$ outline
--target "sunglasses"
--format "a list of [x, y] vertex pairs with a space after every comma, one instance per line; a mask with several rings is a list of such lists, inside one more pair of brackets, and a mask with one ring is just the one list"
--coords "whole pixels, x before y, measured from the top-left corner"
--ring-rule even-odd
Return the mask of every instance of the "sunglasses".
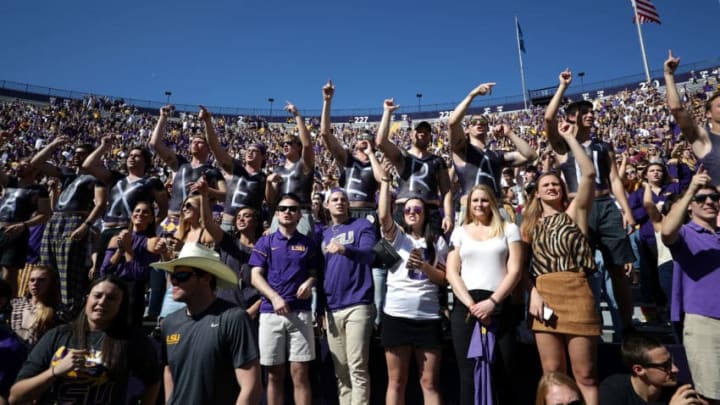
[[299, 208], [298, 206], [284, 206], [282, 205], [277, 207], [277, 211], [282, 212], [286, 212], [294, 213], [298, 212]]
[[170, 273], [170, 276], [171, 280], [180, 283], [182, 283], [187, 281], [196, 273], [192, 271], [188, 271], [186, 272], [176, 272]]
[[189, 209], [187, 210], [194, 209], [195, 209], [195, 206], [192, 204], [188, 202], [186, 202], [183, 206], [184, 209]]
[[405, 207], [404, 209], [404, 213], [407, 214], [413, 213], [415, 214], [419, 214], [423, 212], [423, 207], [421, 206], [413, 206], [411, 207]]
[[287, 141], [282, 143], [282, 146], [292, 146], [296, 143]]
[[488, 125], [488, 122], [485, 120], [477, 119], [474, 119], [470, 120], [470, 125], [479, 125], [477, 124], [484, 125]]
[[693, 196], [692, 201], [696, 202], [697, 203], [704, 203], [708, 197], [709, 198], [714, 202], [716, 202], [720, 201], [720, 194], [716, 193], [712, 193], [710, 194], [701, 194]]
[[637, 172], [633, 171], [628, 170], [628, 171], [625, 172], [627, 176], [628, 175], [634, 174]]
[[666, 372], [670, 372], [672, 370], [673, 362], [673, 358], [671, 355], [667, 360], [661, 363], [647, 363], [641, 364], [643, 367], [648, 368], [654, 368], [662, 370]]

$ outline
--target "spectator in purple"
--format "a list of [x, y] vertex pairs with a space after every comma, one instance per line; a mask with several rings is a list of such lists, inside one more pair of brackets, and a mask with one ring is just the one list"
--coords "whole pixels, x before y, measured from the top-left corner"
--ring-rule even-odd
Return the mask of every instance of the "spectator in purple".
[[260, 362], [268, 371], [267, 399], [269, 405], [284, 405], [284, 388], [286, 363], [290, 361], [290, 371], [294, 388], [294, 402], [299, 405], [310, 405], [312, 396], [309, 377], [309, 362], [315, 359], [315, 344], [311, 308], [312, 289], [322, 268], [322, 258], [320, 250], [312, 238], [301, 233], [297, 227], [302, 215], [300, 198], [292, 194], [286, 194], [279, 198], [275, 216], [278, 227], [276, 231], [264, 236], [256, 243], [249, 261], [252, 271], [252, 284], [263, 296], [260, 311], [259, 332]]
[[336, 189], [330, 192], [326, 205], [333, 223], [324, 231], [322, 247], [325, 254], [325, 266], [322, 296], [326, 297], [327, 306], [326, 323], [328, 345], [331, 352], [337, 380], [340, 404], [344, 405], [368, 403], [370, 399], [370, 386], [369, 363], [370, 342], [375, 316], [372, 269], [371, 265], [374, 259], [373, 248], [377, 240], [375, 228], [369, 221], [363, 218], [350, 217], [348, 196], [344, 189]]
[[[720, 296], [717, 292], [717, 287], [720, 283], [720, 240], [717, 222], [720, 205], [720, 194], [716, 189], [708, 171], [701, 166], [684, 195], [674, 204], [662, 223], [662, 240], [670, 249], [675, 265], [673, 274], [671, 320], [675, 322], [683, 321], [683, 341], [691, 374], [697, 391], [705, 398], [717, 404], [720, 400], [720, 331]], [[683, 223], [688, 213], [690, 218], [687, 223]]]

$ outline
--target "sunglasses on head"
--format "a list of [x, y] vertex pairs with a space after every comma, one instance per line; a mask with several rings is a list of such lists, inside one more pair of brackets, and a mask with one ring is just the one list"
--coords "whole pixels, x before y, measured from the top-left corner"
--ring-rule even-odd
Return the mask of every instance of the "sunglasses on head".
[[188, 281], [194, 274], [197, 274], [193, 271], [188, 271], [186, 272], [176, 272], [170, 273], [170, 276], [171, 280], [176, 282], [181, 283]]
[[280, 205], [282, 206], [278, 206], [277, 209], [280, 212], [285, 212], [287, 211], [291, 213], [296, 213], [299, 209], [299, 207], [297, 206], [286, 206]]
[[404, 213], [407, 214], [413, 213], [415, 214], [419, 214], [423, 212], [423, 207], [421, 206], [415, 206], [407, 207], [407, 205], [404, 209]]
[[711, 193], [709, 194], [700, 194], [693, 196], [692, 201], [696, 202], [697, 203], [704, 203], [708, 197], [709, 198], [714, 202], [716, 202], [720, 201], [720, 194], [716, 193]]
[[654, 368], [662, 370], [666, 372], [670, 372], [672, 368], [673, 364], [673, 358], [671, 355], [667, 360], [661, 363], [647, 363], [641, 364], [643, 367], [648, 368]]

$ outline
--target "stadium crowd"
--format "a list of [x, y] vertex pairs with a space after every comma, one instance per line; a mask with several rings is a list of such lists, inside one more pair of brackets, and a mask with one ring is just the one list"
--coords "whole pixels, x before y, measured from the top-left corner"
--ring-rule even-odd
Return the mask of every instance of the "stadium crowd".
[[[93, 96], [40, 103], [12, 100], [0, 102], [0, 250], [3, 360], [0, 375], [0, 402], [126, 403], [130, 376], [143, 382], [134, 401], [180, 403], [259, 403], [263, 394], [269, 404], [284, 404], [288, 369], [295, 403], [312, 404], [309, 362], [316, 358], [316, 335], [327, 334], [341, 404], [370, 403], [369, 352], [373, 335], [380, 339], [387, 367], [386, 403], [404, 404], [411, 360], [416, 361], [424, 403], [440, 403], [443, 328], [447, 324], [456, 355], [462, 404], [519, 404], [511, 377], [524, 360], [517, 355], [518, 330], [531, 329], [543, 369], [536, 403], [603, 404], [637, 403], [704, 404], [720, 402], [720, 302], [712, 287], [720, 282], [718, 222], [720, 171], [720, 96], [717, 76], [677, 88], [673, 77], [680, 61], [670, 54], [665, 64], [666, 87], [648, 86], [571, 102], [564, 96], [573, 79], [571, 71], [560, 72], [558, 89], [548, 106], [534, 106], [522, 111], [468, 114], [474, 99], [491, 93], [494, 83], [484, 83], [471, 90], [446, 120], [398, 120], [393, 99], [384, 100], [381, 121], [369, 124], [332, 123], [331, 109], [336, 87], [329, 81], [322, 89], [322, 116], [304, 118], [297, 106], [287, 104], [288, 123], [276, 124], [249, 117], [214, 117], [201, 105], [196, 114], [178, 113], [168, 104], [156, 114], [143, 113], [133, 106]], [[606, 300], [613, 315], [613, 339], [622, 343], [622, 357], [632, 374], [599, 381], [597, 371], [601, 300]], [[665, 346], [633, 330], [634, 323], [674, 324], [676, 342], [684, 345], [694, 385], [676, 388], [678, 369]], [[150, 320], [159, 325], [149, 338], [138, 328]], [[640, 289], [641, 302], [632, 302], [632, 285]]]

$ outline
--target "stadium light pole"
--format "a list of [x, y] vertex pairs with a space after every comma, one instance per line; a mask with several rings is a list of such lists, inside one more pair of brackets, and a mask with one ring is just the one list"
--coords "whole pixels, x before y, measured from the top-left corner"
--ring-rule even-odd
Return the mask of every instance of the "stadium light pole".
[[273, 104], [275, 100], [275, 99], [271, 97], [266, 100], [270, 103], [269, 115], [271, 118], [272, 114]]
[[167, 105], [170, 105], [170, 98], [172, 94], [172, 92], [170, 91], [165, 91], [164, 93], [166, 97], [166, 101]]
[[418, 110], [420, 113], [421, 109], [421, 100], [423, 96], [421, 93], [417, 93], [416, 96], [418, 99]]
[[585, 92], [584, 87], [584, 79], [585, 73], [586, 72], [582, 71], [578, 73], [579, 78], [580, 76], [581, 84], [581, 90], [583, 94]]

